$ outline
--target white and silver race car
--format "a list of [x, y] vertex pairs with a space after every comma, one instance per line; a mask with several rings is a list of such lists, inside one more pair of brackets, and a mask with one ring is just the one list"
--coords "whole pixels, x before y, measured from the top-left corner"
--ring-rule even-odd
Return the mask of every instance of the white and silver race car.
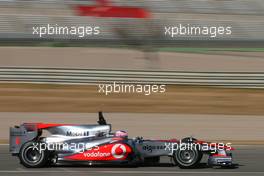
[[[225, 144], [205, 142], [189, 137], [179, 140], [174, 139], [166, 140], [148, 140], [141, 137], [129, 138], [125, 131], [121, 131], [111, 132], [111, 124], [107, 124], [103, 116], [102, 112], [99, 112], [99, 119], [98, 124], [92, 125], [68, 124], [25, 123], [21, 125], [10, 128], [10, 151], [14, 156], [18, 156], [22, 165], [26, 167], [39, 167], [63, 164], [78, 164], [83, 163], [91, 165], [97, 163], [126, 164], [138, 166], [146, 164], [157, 165], [159, 164], [161, 156], [169, 156], [172, 164], [181, 168], [192, 168], [198, 165], [205, 154], [209, 156], [208, 161], [208, 166], [223, 166], [225, 167], [232, 166], [232, 156], [230, 151], [234, 149], [230, 146]], [[46, 129], [51, 134], [47, 136], [43, 135]]]

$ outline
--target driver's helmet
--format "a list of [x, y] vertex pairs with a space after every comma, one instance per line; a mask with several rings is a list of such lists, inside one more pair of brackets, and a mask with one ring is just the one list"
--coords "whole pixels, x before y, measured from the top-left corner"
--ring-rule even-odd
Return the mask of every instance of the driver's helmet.
[[118, 131], [116, 131], [115, 134], [116, 137], [128, 137], [128, 133], [126, 131], [120, 130]]

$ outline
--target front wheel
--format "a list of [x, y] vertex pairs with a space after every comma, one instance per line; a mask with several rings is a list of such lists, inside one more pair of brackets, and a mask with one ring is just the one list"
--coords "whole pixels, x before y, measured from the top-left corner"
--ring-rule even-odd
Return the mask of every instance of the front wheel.
[[22, 164], [26, 167], [31, 168], [35, 168], [42, 167], [46, 165], [48, 161], [48, 154], [47, 150], [40, 150], [39, 145], [39, 143], [31, 141], [24, 144], [21, 149], [19, 154], [19, 158], [21, 163]]
[[195, 143], [183, 143], [184, 147], [181, 147], [175, 151], [173, 158], [175, 162], [176, 163], [178, 164], [180, 168], [193, 168], [197, 166], [200, 162], [202, 158], [203, 154], [202, 153], [198, 148], [198, 147], [194, 145], [189, 145]]

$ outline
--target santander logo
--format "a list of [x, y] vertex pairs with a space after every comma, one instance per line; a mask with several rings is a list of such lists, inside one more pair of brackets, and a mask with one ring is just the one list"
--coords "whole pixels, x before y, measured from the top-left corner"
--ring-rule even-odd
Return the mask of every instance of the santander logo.
[[126, 152], [126, 147], [122, 144], [116, 144], [112, 147], [111, 152], [112, 156], [117, 159], [123, 158], [125, 156]]

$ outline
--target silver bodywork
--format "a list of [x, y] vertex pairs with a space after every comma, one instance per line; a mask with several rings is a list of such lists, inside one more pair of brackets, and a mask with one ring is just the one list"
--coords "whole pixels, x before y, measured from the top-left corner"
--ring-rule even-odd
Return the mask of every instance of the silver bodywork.
[[[131, 157], [127, 157], [127, 162], [129, 159], [130, 163], [133, 160], [139, 161], [143, 161], [147, 158], [152, 158], [156, 157], [165, 156], [173, 157], [175, 150], [173, 146], [178, 142], [167, 140], [146, 140], [142, 138], [138, 138], [130, 139], [126, 137], [116, 137], [111, 131], [111, 125], [106, 124], [104, 125], [69, 125], [57, 124], [53, 125], [33, 124], [22, 124], [22, 125], [10, 128], [10, 152], [14, 155], [19, 155], [22, 146], [29, 141], [38, 141], [38, 143], [42, 143], [48, 146], [57, 146], [58, 148], [52, 150], [55, 157], [56, 154], [55, 164], [61, 161], [68, 161], [67, 157], [98, 147], [117, 143], [121, 145], [125, 145], [132, 149]], [[227, 155], [226, 151], [222, 151], [222, 156], [212, 155], [209, 154], [208, 165], [214, 165], [227, 166], [232, 164], [232, 156]], [[72, 149], [68, 147], [72, 144], [86, 144], [81, 146], [84, 148], [78, 148]], [[47, 131], [51, 134], [45, 137], [40, 136], [43, 130]], [[204, 153], [210, 153], [211, 148], [208, 150], [204, 151], [200, 150]]]

